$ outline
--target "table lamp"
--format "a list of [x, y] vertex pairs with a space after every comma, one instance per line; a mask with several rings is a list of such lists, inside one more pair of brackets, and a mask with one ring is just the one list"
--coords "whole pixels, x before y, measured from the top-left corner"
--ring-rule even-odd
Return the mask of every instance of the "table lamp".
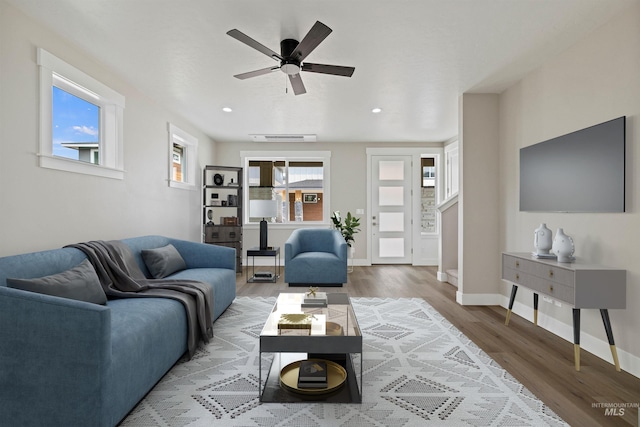
[[267, 227], [266, 217], [272, 218], [277, 215], [277, 200], [250, 200], [250, 217], [262, 217], [260, 224], [260, 250], [266, 250], [268, 246]]

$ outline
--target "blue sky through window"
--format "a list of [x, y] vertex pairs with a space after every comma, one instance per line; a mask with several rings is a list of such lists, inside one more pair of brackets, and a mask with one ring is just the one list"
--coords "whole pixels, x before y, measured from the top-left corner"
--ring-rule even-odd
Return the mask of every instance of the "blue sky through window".
[[99, 127], [100, 107], [65, 91], [53, 85], [52, 108], [52, 121], [53, 155], [78, 160], [79, 158], [79, 150], [64, 147], [62, 144], [67, 143], [99, 143]]

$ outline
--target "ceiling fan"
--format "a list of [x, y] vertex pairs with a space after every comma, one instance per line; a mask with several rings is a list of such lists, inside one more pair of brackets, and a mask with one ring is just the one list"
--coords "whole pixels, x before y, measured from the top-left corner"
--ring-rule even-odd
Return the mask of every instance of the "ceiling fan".
[[300, 42], [293, 39], [285, 39], [280, 42], [280, 55], [236, 29], [228, 31], [228, 35], [247, 45], [280, 62], [280, 66], [274, 66], [240, 74], [233, 76], [242, 80], [266, 74], [279, 70], [288, 76], [295, 95], [305, 94], [306, 90], [300, 75], [300, 71], [311, 72], [351, 77], [356, 68], [352, 67], [310, 63], [302, 61], [333, 31], [323, 23], [317, 21]]

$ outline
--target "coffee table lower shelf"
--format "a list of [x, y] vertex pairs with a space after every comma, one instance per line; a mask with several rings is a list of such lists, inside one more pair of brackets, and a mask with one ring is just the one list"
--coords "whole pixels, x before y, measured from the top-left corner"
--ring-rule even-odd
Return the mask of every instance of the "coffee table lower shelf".
[[[361, 391], [358, 385], [352, 359], [351, 354], [330, 354], [332, 355], [323, 354], [290, 353], [273, 353], [273, 361], [260, 396], [260, 401], [264, 403], [275, 402], [284, 403], [307, 402], [344, 403], [362, 403], [362, 398]], [[331, 392], [314, 394], [306, 393], [299, 393], [287, 389], [280, 384], [280, 370], [290, 363], [297, 361], [311, 358], [316, 359], [323, 359], [330, 360], [339, 364], [347, 371], [347, 377], [345, 383], [339, 388]]]

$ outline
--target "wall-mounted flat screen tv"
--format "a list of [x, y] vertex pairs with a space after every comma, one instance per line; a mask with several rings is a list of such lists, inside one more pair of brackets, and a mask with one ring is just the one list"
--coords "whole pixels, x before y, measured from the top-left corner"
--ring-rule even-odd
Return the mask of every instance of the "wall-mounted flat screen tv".
[[625, 212], [625, 138], [626, 118], [625, 116], [520, 149], [520, 211], [543, 212]]

